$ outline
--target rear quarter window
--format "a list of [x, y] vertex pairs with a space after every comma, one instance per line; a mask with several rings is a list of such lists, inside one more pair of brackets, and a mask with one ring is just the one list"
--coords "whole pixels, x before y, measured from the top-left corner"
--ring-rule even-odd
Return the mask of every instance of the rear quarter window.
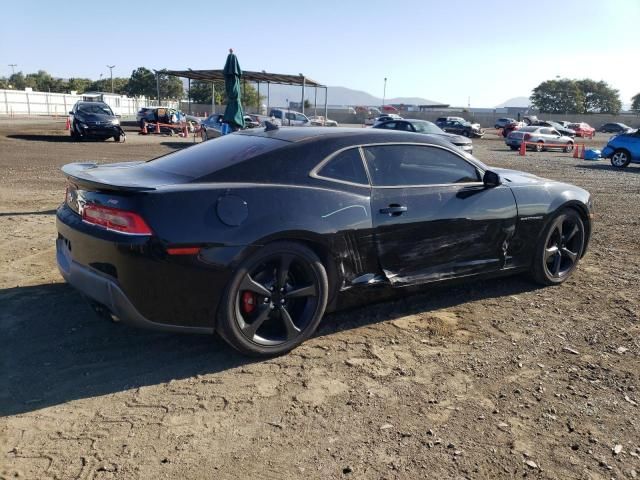
[[[209, 175], [257, 156], [287, 145], [285, 141], [257, 136], [236, 134], [230, 134], [216, 139], [198, 144], [148, 161], [143, 167], [186, 177], [192, 180]], [[240, 177], [237, 181], [243, 181]]]

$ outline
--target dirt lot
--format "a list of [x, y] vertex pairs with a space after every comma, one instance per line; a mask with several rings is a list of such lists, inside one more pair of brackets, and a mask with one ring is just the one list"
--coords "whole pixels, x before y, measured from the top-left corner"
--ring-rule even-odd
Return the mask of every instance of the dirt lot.
[[[205, 479], [284, 478], [463, 479], [470, 478], [620, 479], [640, 476], [640, 165], [613, 172], [607, 161], [587, 162], [556, 153], [532, 153], [520, 158], [493, 135], [474, 142], [479, 159], [496, 166], [519, 169], [586, 187], [595, 197], [598, 217], [591, 248], [575, 276], [563, 286], [542, 289], [519, 277], [446, 288], [427, 289], [418, 294], [328, 316], [315, 337], [289, 355], [264, 361], [244, 359], [214, 337], [166, 335], [131, 329], [96, 318], [74, 290], [62, 283], [54, 263], [55, 209], [64, 196], [65, 183], [58, 167], [71, 161], [94, 160], [103, 162], [146, 159], [188, 144], [190, 140], [167, 137], [143, 138], [130, 134], [127, 143], [69, 143], [62, 123], [0, 120], [0, 478], [57, 479]], [[600, 134], [592, 144], [603, 146], [607, 136]]]

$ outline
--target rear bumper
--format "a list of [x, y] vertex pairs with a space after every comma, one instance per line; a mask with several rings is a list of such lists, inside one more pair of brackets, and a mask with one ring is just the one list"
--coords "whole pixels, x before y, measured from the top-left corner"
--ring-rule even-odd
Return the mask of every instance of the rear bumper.
[[65, 280], [93, 300], [102, 305], [125, 323], [168, 331], [203, 332], [212, 332], [215, 326], [218, 304], [228, 282], [232, 269], [230, 265], [243, 247], [214, 247], [203, 249], [198, 256], [172, 256], [167, 254], [164, 244], [158, 238], [123, 235], [84, 223], [79, 215], [64, 204], [57, 210], [57, 263]]
[[214, 328], [172, 325], [156, 323], [146, 318], [138, 311], [115, 281], [95, 271], [72, 260], [68, 252], [67, 240], [63, 237], [58, 237], [56, 244], [56, 257], [59, 270], [65, 281], [81, 292], [90, 299], [108, 310], [117, 320], [134, 327], [153, 329], [159, 331], [201, 333], [213, 333]]

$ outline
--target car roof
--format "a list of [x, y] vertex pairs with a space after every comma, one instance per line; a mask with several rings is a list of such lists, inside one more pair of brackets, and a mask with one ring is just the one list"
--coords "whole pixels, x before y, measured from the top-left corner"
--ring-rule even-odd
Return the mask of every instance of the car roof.
[[424, 134], [417, 135], [413, 132], [407, 132], [369, 128], [358, 128], [336, 127], [329, 129], [321, 127], [284, 127], [268, 131], [264, 129], [250, 129], [235, 133], [241, 135], [271, 138], [293, 143], [331, 142], [352, 144], [381, 143], [393, 142], [406, 143], [422, 143], [451, 147], [449, 142], [438, 137]]

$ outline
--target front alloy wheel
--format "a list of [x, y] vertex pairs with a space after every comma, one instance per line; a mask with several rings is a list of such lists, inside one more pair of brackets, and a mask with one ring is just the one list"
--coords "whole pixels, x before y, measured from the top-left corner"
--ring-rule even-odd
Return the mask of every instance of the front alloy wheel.
[[629, 153], [623, 150], [618, 150], [614, 152], [611, 158], [611, 163], [613, 167], [620, 168], [624, 168], [629, 165], [631, 159]]
[[547, 228], [539, 244], [533, 271], [534, 278], [537, 282], [547, 285], [559, 284], [565, 281], [575, 269], [583, 252], [585, 241], [585, 231], [584, 224], [579, 214], [575, 210], [567, 209], [561, 212], [555, 217]]
[[274, 355], [291, 350], [313, 334], [325, 311], [328, 294], [328, 282], [325, 268], [313, 251], [300, 244], [288, 242], [276, 242], [265, 247], [245, 261], [235, 274], [225, 294], [218, 322], [219, 332], [232, 346], [244, 353], [255, 355]]

